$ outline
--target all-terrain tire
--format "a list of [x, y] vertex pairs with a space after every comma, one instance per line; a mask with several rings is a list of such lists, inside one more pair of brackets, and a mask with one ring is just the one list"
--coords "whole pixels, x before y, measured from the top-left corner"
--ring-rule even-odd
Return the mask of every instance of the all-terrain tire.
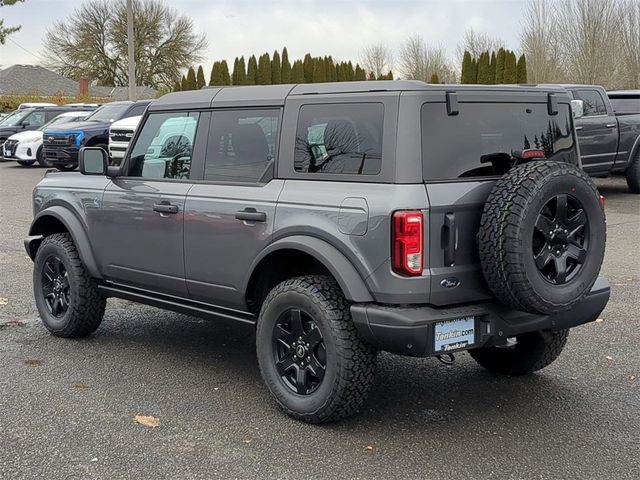
[[[590, 178], [579, 168], [570, 164], [551, 161], [534, 161], [513, 168], [495, 184], [484, 206], [478, 237], [480, 258], [483, 274], [490, 289], [502, 303], [518, 310], [539, 314], [554, 314], [572, 309], [587, 295], [596, 280], [603, 260], [606, 240], [606, 229], [604, 213], [596, 187]], [[545, 225], [554, 232], [543, 232], [550, 237], [549, 242], [564, 242], [560, 247], [562, 254], [555, 258], [556, 248], [543, 258], [534, 253], [539, 244], [540, 225]], [[560, 205], [548, 218], [550, 202], [564, 198], [564, 220], [571, 225], [581, 220], [584, 224], [574, 237], [568, 238], [566, 228], [562, 239], [562, 219]], [[542, 260], [546, 268], [562, 269], [560, 262], [564, 260], [565, 278], [557, 277], [557, 282], [545, 276], [536, 260]], [[579, 268], [577, 259], [564, 256], [577, 251], [580, 259]], [[572, 210], [566, 206], [569, 201], [582, 207]], [[577, 238], [584, 243], [573, 248]]]
[[24, 167], [28, 167], [32, 166], [35, 162], [35, 160], [17, 160], [17, 163], [22, 166]]
[[569, 330], [562, 330], [553, 332], [543, 331], [528, 333], [518, 336], [516, 345], [509, 347], [495, 347], [483, 348], [468, 350], [471, 357], [480, 365], [491, 372], [505, 375], [516, 376], [528, 374], [542, 369], [549, 365], [560, 355], [566, 344]]
[[[34, 262], [34, 270], [33, 279], [35, 300], [39, 313], [44, 325], [50, 333], [58, 337], [71, 338], [83, 337], [92, 333], [100, 326], [105, 312], [106, 300], [100, 293], [96, 283], [83, 264], [72, 238], [68, 233], [58, 233], [45, 237], [38, 249]], [[59, 259], [65, 272], [68, 283], [67, 308], [64, 314], [56, 316], [49, 308], [43, 288], [48, 280], [43, 274], [46, 262], [52, 259]]]
[[[377, 352], [373, 347], [359, 338], [351, 318], [349, 305], [336, 281], [328, 276], [315, 275], [292, 278], [282, 282], [272, 289], [262, 305], [258, 322], [256, 339], [259, 367], [264, 381], [280, 408], [293, 418], [310, 423], [320, 423], [333, 421], [355, 414], [364, 402], [374, 382]], [[276, 348], [274, 344], [274, 329], [279, 318], [291, 309], [299, 309], [311, 318], [322, 335], [326, 354], [326, 369], [322, 381], [315, 391], [303, 395], [293, 391], [285, 382], [276, 367]]]
[[640, 148], [636, 153], [634, 158], [625, 173], [627, 183], [629, 189], [631, 193], [640, 194]]

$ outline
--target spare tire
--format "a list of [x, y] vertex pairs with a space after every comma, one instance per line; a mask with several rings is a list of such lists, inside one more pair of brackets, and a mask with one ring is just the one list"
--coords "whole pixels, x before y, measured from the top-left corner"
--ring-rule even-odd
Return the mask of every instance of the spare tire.
[[570, 164], [550, 161], [534, 161], [513, 168], [496, 182], [484, 206], [479, 233], [479, 251], [482, 270], [488, 286], [501, 302], [513, 308], [531, 313], [552, 314], [570, 310], [587, 295], [597, 278], [604, 256], [606, 236], [605, 216], [597, 190], [591, 179], [579, 168]]

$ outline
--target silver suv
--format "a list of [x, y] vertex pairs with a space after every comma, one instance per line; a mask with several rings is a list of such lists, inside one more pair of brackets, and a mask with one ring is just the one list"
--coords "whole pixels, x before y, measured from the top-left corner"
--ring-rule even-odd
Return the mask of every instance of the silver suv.
[[63, 337], [88, 336], [100, 326], [107, 297], [118, 297], [207, 318], [246, 322], [256, 326], [257, 355], [263, 379], [279, 406], [292, 417], [314, 423], [336, 420], [358, 411], [373, 384], [377, 351], [452, 361], [454, 352], [467, 351], [484, 368], [507, 375], [522, 375], [546, 367], [562, 352], [569, 328], [595, 320], [609, 299], [609, 284], [598, 275], [605, 247], [605, 219], [598, 191], [581, 169], [569, 97], [564, 90], [547, 87], [432, 85], [411, 81], [362, 82], [218, 88], [169, 94], [149, 105], [121, 166], [109, 166], [103, 149], [83, 148], [79, 157], [81, 174], [49, 172], [34, 190], [34, 219], [25, 246], [34, 263], [34, 295], [44, 325], [52, 334]]

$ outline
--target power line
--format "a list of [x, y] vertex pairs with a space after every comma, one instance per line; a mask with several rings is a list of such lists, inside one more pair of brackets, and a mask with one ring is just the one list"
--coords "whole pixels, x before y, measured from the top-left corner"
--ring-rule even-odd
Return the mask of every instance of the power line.
[[6, 38], [12, 43], [22, 50], [31, 55], [40, 61], [44, 60], [40, 56], [36, 54], [35, 54], [18, 43], [9, 36], [9, 37]]

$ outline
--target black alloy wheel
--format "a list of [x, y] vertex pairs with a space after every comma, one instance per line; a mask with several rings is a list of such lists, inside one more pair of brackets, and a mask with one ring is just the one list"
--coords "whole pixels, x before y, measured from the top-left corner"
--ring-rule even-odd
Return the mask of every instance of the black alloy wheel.
[[274, 357], [277, 371], [285, 385], [292, 391], [300, 395], [308, 395], [316, 391], [322, 383], [326, 369], [326, 351], [321, 331], [311, 316], [297, 307], [283, 312], [275, 323], [272, 336]]
[[59, 257], [51, 255], [45, 261], [41, 272], [42, 278], [42, 290], [46, 306], [48, 310], [54, 317], [59, 318], [63, 317], [69, 308], [70, 300], [70, 289], [68, 273], [62, 261]]
[[534, 259], [538, 270], [545, 280], [555, 285], [563, 285], [572, 280], [579, 272], [587, 257], [588, 251], [589, 226], [583, 206], [579, 200], [570, 194], [562, 193], [553, 197], [546, 203], [537, 217], [532, 241]]

